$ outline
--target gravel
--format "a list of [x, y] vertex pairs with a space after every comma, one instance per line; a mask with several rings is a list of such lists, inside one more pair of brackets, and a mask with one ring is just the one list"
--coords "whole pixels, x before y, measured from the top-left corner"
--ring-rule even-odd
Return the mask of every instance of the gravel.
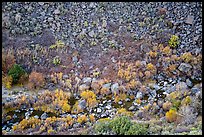
[[[168, 40], [169, 34], [178, 34], [180, 38], [184, 43], [184, 47], [178, 47], [178, 52], [180, 53], [196, 47], [200, 47], [198, 43], [194, 43], [191, 39], [202, 34], [202, 7], [201, 2], [156, 2], [150, 2], [146, 3], [142, 2], [136, 2], [124, 3], [116, 2], [110, 3], [100, 2], [84, 3], [70, 2], [60, 3], [62, 2], [54, 3], [48, 3], [26, 2], [17, 3], [3, 2], [2, 10], [4, 14], [2, 20], [9, 31], [13, 35], [27, 34], [30, 36], [37, 35], [37, 34], [41, 35], [44, 29], [47, 29], [53, 33], [57, 39], [61, 39], [70, 45], [78, 42], [74, 38], [82, 32], [89, 37], [79, 38], [89, 45], [91, 44], [90, 38], [94, 38], [95, 36], [103, 35], [103, 38], [97, 41], [97, 45], [103, 41], [109, 42], [111, 36], [113, 36], [113, 31], [117, 30], [120, 32], [136, 32], [135, 36], [139, 39], [148, 34], [156, 38], [156, 36], [164, 37]], [[170, 28], [165, 22], [171, 22], [172, 26]], [[33, 26], [36, 26], [33, 33]], [[42, 26], [42, 22], [47, 23]], [[25, 29], [27, 26], [28, 30]]]

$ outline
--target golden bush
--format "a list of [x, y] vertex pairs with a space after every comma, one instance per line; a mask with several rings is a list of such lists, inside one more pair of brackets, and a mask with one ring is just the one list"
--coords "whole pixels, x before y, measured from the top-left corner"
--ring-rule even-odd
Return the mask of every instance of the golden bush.
[[86, 122], [88, 120], [86, 116], [87, 115], [82, 115], [77, 118], [77, 122], [81, 124]]
[[12, 86], [12, 79], [13, 81], [12, 76], [7, 76], [7, 75], [3, 77], [2, 80], [2, 84], [8, 89], [10, 89]]
[[193, 57], [191, 53], [191, 52], [187, 52], [181, 55], [181, 58], [184, 62], [189, 63], [192, 59], [193, 61]]
[[128, 111], [124, 108], [120, 108], [119, 110], [118, 108], [117, 114], [128, 116], [133, 116], [134, 114], [130, 111]]
[[91, 122], [95, 122], [95, 118], [93, 114], [90, 114], [89, 117]]
[[166, 113], [166, 120], [169, 122], [175, 122], [177, 118], [177, 113], [175, 109], [171, 109], [167, 112]]
[[169, 46], [166, 46], [162, 51], [164, 54], [169, 55], [170, 55], [172, 51]]
[[157, 52], [150, 51], [149, 53], [150, 57], [154, 58], [157, 57]]

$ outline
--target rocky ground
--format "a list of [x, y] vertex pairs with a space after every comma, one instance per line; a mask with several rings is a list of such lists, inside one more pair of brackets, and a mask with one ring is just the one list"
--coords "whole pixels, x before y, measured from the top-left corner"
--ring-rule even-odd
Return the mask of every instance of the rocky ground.
[[[92, 2], [88, 3], [84, 2], [77, 3], [71, 2], [62, 3], [58, 2], [54, 3], [50, 2], [2, 2], [2, 43], [4, 52], [13, 51], [17, 62], [29, 73], [35, 70], [44, 74], [46, 78], [46, 84], [42, 89], [34, 91], [28, 89], [26, 84], [21, 87], [14, 87], [9, 90], [2, 87], [2, 104], [3, 108], [2, 119], [2, 130], [3, 134], [97, 134], [93, 127], [95, 123], [102, 118], [113, 118], [117, 115], [130, 114], [133, 121], [160, 121], [157, 125], [158, 129], [150, 122], [149, 127], [149, 134], [202, 134], [200, 123], [202, 120], [202, 60], [202, 3], [198, 2], [134, 2], [126, 3], [116, 2], [106, 3], [100, 2], [96, 3]], [[69, 96], [69, 103], [72, 109], [76, 106], [84, 110], [76, 113], [72, 112], [64, 113], [61, 109], [54, 106], [48, 101], [56, 97], [56, 93], [63, 96]], [[167, 120], [166, 115], [170, 108], [164, 106], [170, 102], [172, 107], [176, 107], [177, 111], [182, 117], [172, 123]], [[97, 104], [93, 108], [88, 107], [88, 101], [81, 96], [81, 92], [91, 90], [96, 96]], [[175, 47], [170, 47], [169, 41], [173, 35], [179, 36], [179, 44]], [[78, 121], [78, 118], [85, 115], [89, 118], [83, 122]], [[27, 120], [27, 125], [19, 124], [23, 119]], [[33, 116], [35, 118], [32, 122], [32, 128], [28, 125]], [[72, 117], [68, 121], [68, 126], [63, 118], [67, 118]], [[91, 120], [90, 114], [94, 114], [95, 120]], [[56, 47], [57, 43], [61, 43], [62, 47]], [[127, 109], [121, 113], [121, 108]], [[36, 123], [40, 123], [38, 120], [42, 122], [37, 127]], [[63, 89], [62, 93], [56, 89]], [[47, 106], [56, 109], [47, 109]], [[43, 131], [38, 132], [40, 127]], [[191, 101], [186, 101], [189, 97]], [[58, 132], [52, 132], [53, 129]]]

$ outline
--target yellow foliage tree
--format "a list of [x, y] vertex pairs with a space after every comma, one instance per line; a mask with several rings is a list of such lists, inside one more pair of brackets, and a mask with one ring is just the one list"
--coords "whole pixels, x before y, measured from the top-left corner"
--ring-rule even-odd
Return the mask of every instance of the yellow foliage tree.
[[169, 122], [175, 122], [177, 118], [177, 113], [175, 109], [171, 109], [167, 112], [166, 113], [166, 120]]
[[13, 82], [12, 76], [5, 76], [2, 78], [2, 82], [4, 86], [8, 89], [10, 89], [12, 86], [12, 80]]
[[77, 122], [81, 124], [86, 122], [88, 120], [86, 116], [87, 115], [82, 115], [77, 118]]

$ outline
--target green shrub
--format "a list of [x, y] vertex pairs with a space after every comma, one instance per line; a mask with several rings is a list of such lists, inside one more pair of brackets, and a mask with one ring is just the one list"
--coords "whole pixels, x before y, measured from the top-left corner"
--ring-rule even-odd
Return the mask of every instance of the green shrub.
[[129, 130], [125, 132], [125, 135], [146, 135], [147, 133], [147, 129], [146, 125], [138, 124], [139, 123], [134, 123], [134, 124], [130, 126]]
[[169, 41], [168, 42], [169, 46], [173, 48], [175, 48], [179, 43], [179, 37], [176, 35], [172, 35]]
[[95, 132], [98, 134], [104, 134], [102, 135], [107, 134], [109, 134], [107, 133], [111, 130], [109, 126], [109, 122], [107, 122], [103, 121], [103, 122], [96, 123], [94, 127]]
[[12, 68], [9, 70], [8, 75], [12, 77], [13, 79], [12, 85], [13, 84], [17, 84], [19, 79], [20, 79], [20, 77], [26, 74], [25, 70], [19, 65], [18, 64], [14, 64]]
[[60, 56], [57, 56], [53, 58], [53, 63], [54, 65], [58, 65], [62, 62], [61, 61], [59, 57]]
[[129, 117], [125, 116], [121, 116], [123, 117], [115, 117], [110, 123], [110, 127], [116, 134], [120, 135], [124, 135], [126, 131], [128, 131], [132, 124]]

